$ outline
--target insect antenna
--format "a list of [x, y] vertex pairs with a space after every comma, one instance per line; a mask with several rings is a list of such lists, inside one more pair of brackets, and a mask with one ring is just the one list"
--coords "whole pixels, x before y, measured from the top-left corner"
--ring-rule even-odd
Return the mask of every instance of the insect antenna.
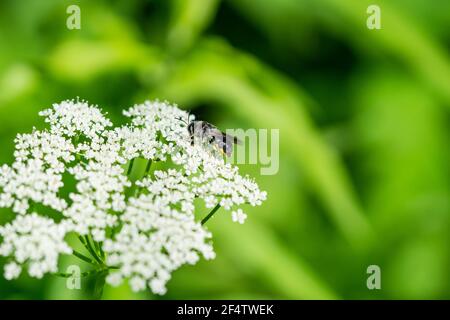
[[181, 117], [176, 117], [176, 119], [182, 121], [187, 126], [189, 125], [190, 111], [188, 111], [187, 121]]

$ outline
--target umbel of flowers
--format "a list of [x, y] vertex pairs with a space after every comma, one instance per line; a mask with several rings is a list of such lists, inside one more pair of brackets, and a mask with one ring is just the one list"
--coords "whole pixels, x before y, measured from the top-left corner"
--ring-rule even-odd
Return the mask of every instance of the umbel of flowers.
[[[58, 272], [59, 255], [73, 255], [91, 264], [93, 269], [82, 275], [103, 274], [109, 284], [115, 286], [127, 279], [133, 290], [138, 291], [149, 287], [154, 293], [164, 294], [172, 272], [184, 264], [195, 264], [202, 255], [207, 260], [215, 257], [211, 241], [211, 234], [203, 225], [220, 207], [231, 212], [232, 220], [243, 223], [246, 217], [240, 206], [247, 204], [254, 206], [261, 205], [266, 196], [252, 179], [240, 175], [237, 167], [229, 164], [201, 144], [192, 144], [184, 120], [190, 116], [175, 106], [157, 101], [136, 105], [123, 113], [130, 120], [128, 124], [116, 128], [100, 109], [85, 102], [72, 100], [59, 103], [40, 113], [48, 124], [48, 128], [17, 135], [15, 141], [14, 164], [0, 166], [0, 207], [9, 208], [15, 213], [15, 218], [0, 228], [0, 255], [7, 258], [3, 275], [8, 280], [17, 278], [25, 269], [31, 277], [42, 278], [46, 273], [70, 276]], [[137, 180], [130, 179], [136, 159], [146, 159], [146, 169]], [[196, 221], [194, 200], [201, 199], [209, 210], [202, 221]], [[85, 248], [85, 253], [75, 250], [66, 242], [68, 233], [76, 234]], [[74, 181], [72, 191], [62, 192], [67, 175]], [[151, 170], [154, 162], [163, 162], [167, 165], [165, 170]], [[44, 214], [45, 209], [57, 212], [57, 218]]]

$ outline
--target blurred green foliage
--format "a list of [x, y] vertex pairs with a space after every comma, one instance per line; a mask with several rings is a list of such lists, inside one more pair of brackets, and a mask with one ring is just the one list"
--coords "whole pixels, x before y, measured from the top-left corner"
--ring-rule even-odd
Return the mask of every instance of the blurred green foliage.
[[[14, 135], [44, 125], [36, 113], [52, 103], [78, 96], [105, 108], [116, 122], [123, 121], [120, 110], [149, 98], [167, 99], [193, 111], [197, 116], [225, 128], [280, 128], [281, 149], [279, 174], [260, 177], [258, 166], [243, 166], [242, 170], [256, 176], [262, 188], [268, 191], [268, 200], [261, 208], [249, 209], [249, 219], [244, 226], [232, 224], [229, 216], [220, 211], [207, 225], [215, 234], [216, 260], [183, 267], [174, 273], [165, 299], [187, 298], [300, 299], [351, 298], [355, 299], [450, 298], [449, 108], [450, 104], [450, 2], [446, 0], [376, 0], [381, 8], [382, 30], [367, 30], [366, 25], [366, 7], [374, 1], [358, 0], [95, 0], [0, 0], [0, 163], [12, 161]], [[18, 281], [7, 282], [0, 276], [0, 299], [76, 299], [91, 298], [83, 291], [65, 289], [65, 280], [48, 276], [42, 281], [23, 276]], [[135, 294], [125, 285], [119, 288], [105, 288], [105, 299], [138, 299], [159, 298], [146, 293]], [[370, 291], [366, 286], [366, 268], [372, 264], [380, 265], [382, 274], [382, 289]], [[81, 7], [81, 30], [68, 30], [66, 7], [75, 3]], [[12, 214], [1, 209], [0, 222], [8, 221]], [[61, 261], [61, 269], [75, 261], [68, 258]]]

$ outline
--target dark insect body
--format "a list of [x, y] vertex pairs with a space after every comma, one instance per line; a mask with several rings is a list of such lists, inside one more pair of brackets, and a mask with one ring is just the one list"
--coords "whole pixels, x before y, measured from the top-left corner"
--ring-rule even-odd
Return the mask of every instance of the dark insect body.
[[234, 144], [241, 144], [241, 141], [237, 138], [233, 136], [227, 134], [218, 129], [217, 127], [208, 122], [199, 120], [192, 120], [187, 123], [186, 122], [192, 145], [194, 144], [196, 138], [215, 146], [215, 147], [228, 156], [231, 156]]

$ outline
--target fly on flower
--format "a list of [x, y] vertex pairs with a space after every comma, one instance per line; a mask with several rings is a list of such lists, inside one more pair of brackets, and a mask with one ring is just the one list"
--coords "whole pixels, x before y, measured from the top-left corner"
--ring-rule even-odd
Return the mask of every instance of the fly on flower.
[[205, 142], [205, 140], [208, 144], [212, 145], [228, 157], [231, 156], [234, 144], [241, 144], [242, 142], [236, 137], [227, 134], [218, 129], [217, 127], [208, 122], [199, 120], [190, 120], [190, 116], [188, 114], [188, 121], [179, 118], [179, 120], [183, 121], [187, 126], [191, 141], [191, 145], [193, 145], [196, 139]]

